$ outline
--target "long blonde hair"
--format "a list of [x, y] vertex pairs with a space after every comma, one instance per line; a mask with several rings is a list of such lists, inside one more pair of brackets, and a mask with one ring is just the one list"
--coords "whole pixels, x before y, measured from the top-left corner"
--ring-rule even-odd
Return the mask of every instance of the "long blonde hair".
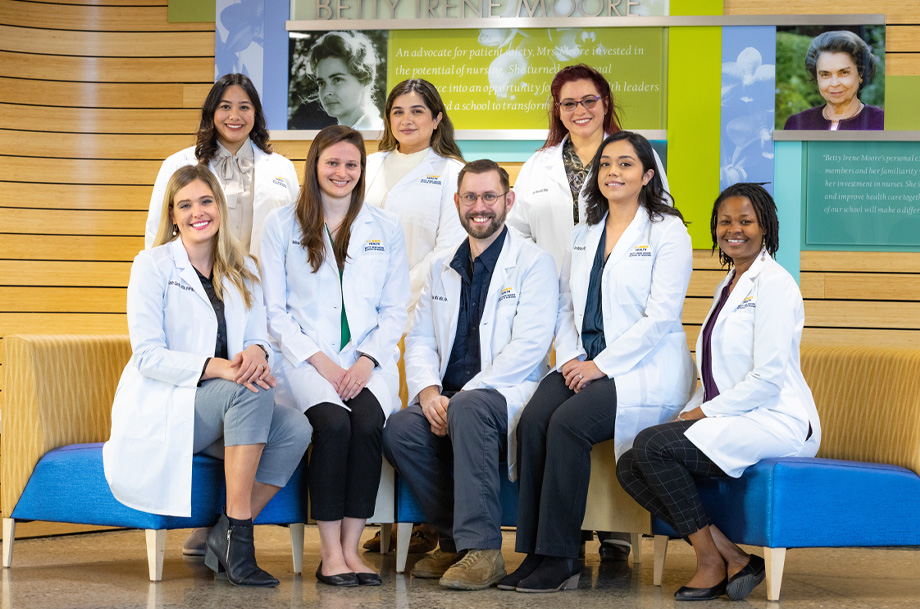
[[256, 261], [252, 256], [245, 252], [239, 242], [225, 226], [228, 219], [228, 209], [225, 194], [216, 176], [204, 165], [189, 165], [180, 168], [171, 176], [167, 185], [157, 233], [154, 242], [155, 247], [172, 241], [179, 237], [178, 230], [172, 219], [174, 200], [179, 191], [196, 180], [202, 181], [211, 191], [217, 204], [221, 220], [214, 238], [211, 253], [214, 289], [218, 298], [223, 301], [222, 286], [225, 277], [239, 290], [247, 308], [252, 308], [252, 295], [247, 283], [256, 284], [260, 282], [259, 277], [246, 267], [246, 258]]

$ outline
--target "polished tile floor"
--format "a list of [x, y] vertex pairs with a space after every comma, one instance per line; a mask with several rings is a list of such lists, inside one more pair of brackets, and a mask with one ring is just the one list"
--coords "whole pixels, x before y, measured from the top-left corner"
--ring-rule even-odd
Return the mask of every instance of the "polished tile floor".
[[[652, 540], [644, 539], [641, 565], [609, 565], [599, 563], [596, 543], [591, 543], [578, 591], [543, 595], [529, 595], [500, 591], [464, 592], [441, 590], [434, 580], [414, 580], [409, 575], [396, 574], [394, 555], [370, 555], [369, 562], [382, 571], [384, 585], [377, 588], [336, 589], [317, 583], [313, 575], [318, 562], [318, 535], [315, 527], [307, 527], [303, 577], [293, 575], [288, 530], [280, 527], [257, 527], [256, 540], [260, 564], [282, 581], [279, 589], [234, 589], [224, 578], [216, 580], [202, 562], [182, 558], [180, 549], [186, 531], [175, 531], [168, 534], [163, 582], [152, 584], [147, 581], [143, 531], [122, 531], [20, 540], [16, 542], [12, 569], [3, 569], [0, 593], [3, 609], [119, 608], [199, 608], [244, 609], [320, 607], [346, 609], [365, 607], [408, 608], [515, 608], [530, 609], [572, 607], [580, 608], [655, 609], [675, 606], [672, 593], [691, 575], [694, 564], [691, 548], [680, 542], [671, 542], [663, 587], [652, 586]], [[805, 549], [788, 551], [780, 603], [768, 603], [764, 585], [758, 586], [747, 600], [730, 606], [782, 609], [828, 608], [915, 609], [920, 607], [920, 551], [899, 549]], [[505, 532], [504, 555], [510, 571], [524, 558], [513, 552], [514, 534]], [[677, 603], [685, 609], [729, 606], [724, 598], [710, 603]], [[368, 527], [366, 538], [374, 533]]]

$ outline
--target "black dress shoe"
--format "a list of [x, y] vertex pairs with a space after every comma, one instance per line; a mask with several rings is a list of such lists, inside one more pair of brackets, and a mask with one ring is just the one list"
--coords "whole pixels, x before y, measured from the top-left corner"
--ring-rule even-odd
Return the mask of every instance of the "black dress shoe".
[[253, 542], [253, 528], [251, 524], [244, 526], [232, 526], [224, 512], [208, 534], [206, 542], [205, 564], [216, 573], [226, 572], [229, 582], [235, 586], [258, 587], [274, 587], [279, 585], [279, 581], [263, 570], [256, 564]]
[[729, 579], [726, 588], [726, 594], [732, 600], [742, 600], [748, 596], [753, 589], [765, 579], [765, 562], [761, 557], [754, 555], [750, 555], [749, 563], [741, 570]]
[[518, 583], [533, 573], [540, 565], [544, 556], [531, 553], [526, 555], [525, 559], [517, 569], [513, 572], [500, 579], [497, 585], [497, 589], [512, 591], [516, 590]]
[[377, 573], [356, 573], [357, 580], [359, 585], [364, 586], [378, 586], [382, 584], [382, 580]]
[[354, 587], [359, 585], [359, 579], [356, 573], [352, 572], [348, 572], [326, 576], [322, 574], [322, 563], [320, 563], [315, 574], [318, 581], [327, 585], [343, 587]]
[[545, 593], [576, 589], [580, 578], [581, 564], [579, 560], [557, 557], [545, 556], [539, 566], [528, 576], [518, 583], [515, 591], [527, 593]]
[[717, 599], [726, 593], [727, 577], [713, 587], [705, 588], [694, 588], [683, 586], [675, 592], [675, 600], [680, 601], [705, 601]]

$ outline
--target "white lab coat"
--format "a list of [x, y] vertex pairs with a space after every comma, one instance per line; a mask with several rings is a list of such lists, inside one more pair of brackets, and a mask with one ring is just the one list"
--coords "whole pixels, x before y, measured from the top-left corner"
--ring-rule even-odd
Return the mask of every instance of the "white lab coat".
[[[562, 157], [564, 139], [560, 144], [534, 153], [524, 164], [514, 184], [515, 204], [508, 216], [507, 223], [527, 238], [541, 246], [553, 256], [557, 268], [561, 271], [565, 256], [571, 247], [571, 230], [574, 226], [572, 210], [572, 196]], [[669, 185], [659, 157], [655, 151], [656, 167], [665, 190], [669, 192]], [[585, 221], [585, 202], [582, 194], [579, 199], [579, 222]]]
[[[139, 252], [132, 267], [127, 296], [127, 319], [133, 353], [120, 379], [113, 403], [111, 437], [102, 448], [105, 475], [114, 496], [125, 505], [146, 512], [186, 517], [191, 515], [191, 493], [195, 395], [206, 359], [214, 354], [218, 319], [179, 238], [159, 247]], [[223, 287], [228, 353], [232, 357], [254, 343], [269, 347], [261, 289], [258, 284], [250, 286], [253, 305], [249, 310], [234, 284], [224, 280]]]
[[[759, 257], [739, 279], [715, 323], [712, 336], [712, 375], [721, 395], [703, 404], [703, 386], [699, 389], [683, 410], [688, 411], [701, 405], [706, 417], [693, 425], [685, 435], [731, 477], [739, 477], [747, 467], [763, 459], [795, 456], [812, 457], [817, 453], [821, 435], [820, 424], [814, 400], [801, 371], [799, 350], [804, 321], [804, 308], [799, 288], [791, 275], [769, 256], [763, 261]], [[701, 378], [703, 334], [701, 330], [696, 349]], [[715, 290], [716, 300], [735, 273], [733, 269]], [[813, 435], [806, 441], [809, 423]]]
[[[270, 210], [295, 202], [299, 192], [297, 173], [292, 162], [285, 157], [275, 153], [267, 154], [252, 143], [254, 152], [253, 215], [250, 253], [258, 256], [263, 223]], [[171, 155], [164, 161], [158, 173], [151, 197], [145, 231], [145, 248], [152, 247], [159, 225], [163, 202], [168, 181], [175, 171], [184, 166], [198, 164], [194, 146]], [[212, 163], [208, 168], [217, 175]]]
[[[492, 275], [479, 327], [481, 370], [464, 386], [463, 390], [486, 388], [498, 390], [506, 399], [508, 414], [508, 446], [509, 478], [514, 479], [516, 456], [515, 428], [524, 405], [528, 401], [547, 370], [546, 357], [552, 339], [556, 308], [558, 280], [552, 259], [544, 250], [525, 240], [513, 230], [509, 229]], [[455, 247], [434, 261], [420, 298], [414, 322], [406, 340], [405, 360], [408, 391], [411, 403], [417, 403], [419, 391], [430, 386], [441, 386], [457, 331], [462, 277], [449, 265], [456, 252]]]
[[[614, 441], [616, 458], [630, 448], [637, 433], [647, 427], [667, 421], [684, 405], [692, 392], [696, 378], [682, 323], [682, 309], [692, 269], [692, 247], [688, 232], [678, 217], [668, 215], [652, 223], [645, 208], [641, 207], [609, 255], [602, 274], [601, 294], [606, 348], [593, 360], [600, 370], [616, 383], [617, 403]], [[581, 336], [591, 271], [606, 220], [606, 214], [602, 221], [592, 226], [582, 222], [574, 229], [572, 246], [560, 280], [560, 303], [555, 342], [557, 369], [573, 358], [584, 359], [586, 355]]]
[[[457, 191], [457, 177], [464, 164], [454, 159], [440, 156], [432, 148], [419, 165], [409, 172], [388, 190], [385, 208], [397, 215], [404, 231], [410, 274], [411, 300], [409, 304], [410, 321], [432, 262], [437, 256], [449, 249], [454, 250], [467, 235], [459, 220], [459, 216], [454, 200], [454, 195]], [[390, 151], [371, 154], [367, 159], [366, 184], [370, 185], [381, 169], [384, 160]]]
[[[318, 271], [314, 273], [301, 242], [303, 235], [292, 205], [271, 212], [264, 225], [260, 260], [269, 330], [274, 346], [282, 354], [276, 374], [276, 401], [305, 411], [320, 402], [331, 402], [347, 408], [331, 384], [306, 360], [321, 351], [345, 369], [351, 367], [362, 353], [368, 354], [380, 364], [372, 372], [367, 388], [374, 394], [386, 416], [398, 408], [398, 344], [407, 320], [406, 302], [409, 298], [409, 280], [404, 238], [396, 215], [364, 204], [352, 226], [346, 262], [341, 281], [328, 234], [324, 234], [326, 256]], [[342, 294], [352, 340], [341, 346], [341, 309]]]

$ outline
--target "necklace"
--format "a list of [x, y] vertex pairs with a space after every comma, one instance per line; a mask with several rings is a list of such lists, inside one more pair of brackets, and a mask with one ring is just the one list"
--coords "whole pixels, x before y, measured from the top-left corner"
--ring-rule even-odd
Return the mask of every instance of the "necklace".
[[850, 119], [854, 117], [860, 113], [864, 106], [860, 99], [858, 105], [858, 106], [855, 112], [843, 117], [837, 118], [831, 118], [828, 114], [828, 106], [827, 103], [822, 111], [822, 116], [827, 120], [833, 122], [837, 122]]

